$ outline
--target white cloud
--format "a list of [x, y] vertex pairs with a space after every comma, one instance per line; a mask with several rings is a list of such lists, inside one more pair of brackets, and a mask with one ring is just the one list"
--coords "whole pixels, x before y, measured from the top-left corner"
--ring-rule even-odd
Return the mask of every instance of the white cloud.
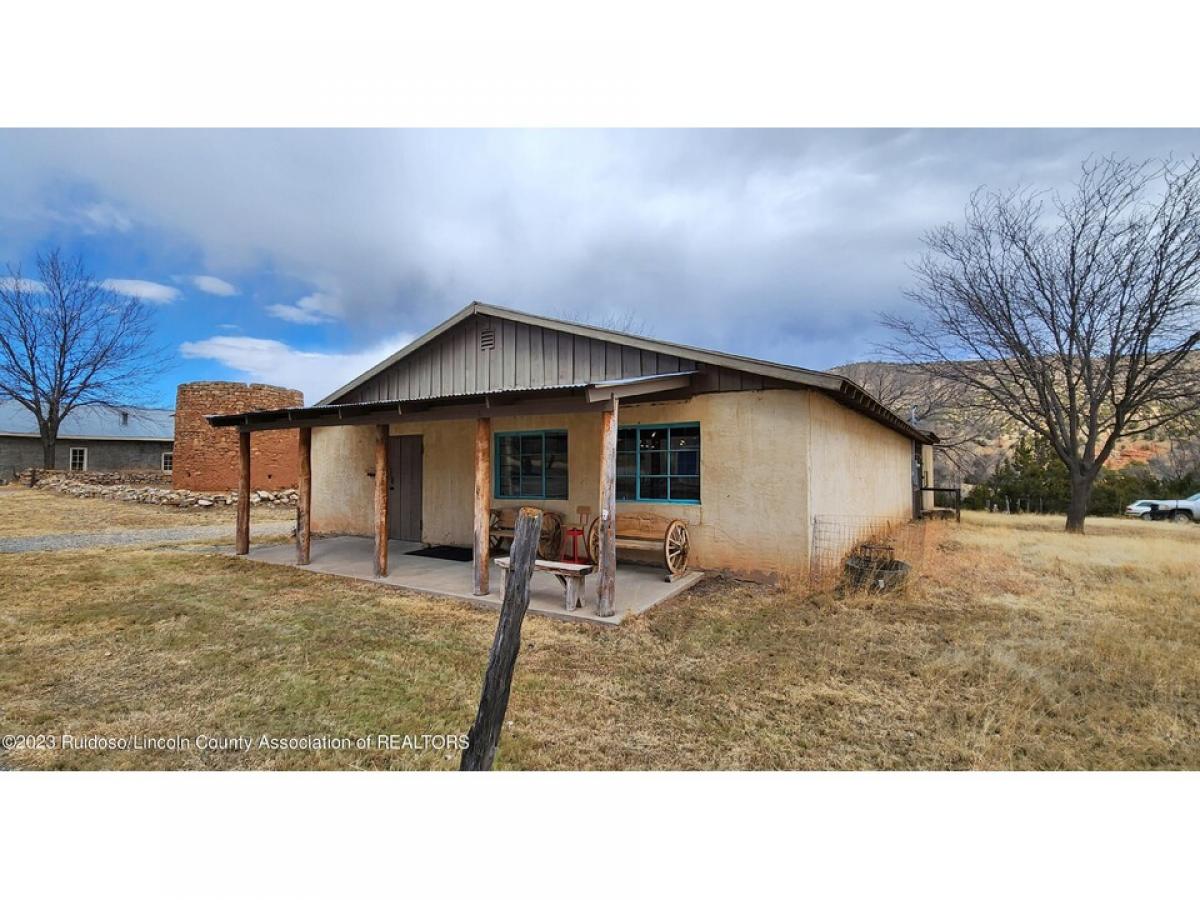
[[39, 281], [33, 279], [23, 278], [17, 278], [10, 276], [0, 277], [0, 286], [8, 290], [13, 290], [18, 288], [27, 293], [40, 293], [45, 291], [44, 285]]
[[328, 322], [341, 317], [344, 312], [343, 304], [339, 298], [318, 292], [303, 297], [295, 305], [277, 304], [269, 305], [265, 310], [272, 316], [297, 324], [318, 324]]
[[103, 287], [112, 292], [139, 299], [149, 303], [160, 304], [170, 303], [180, 297], [180, 291], [175, 288], [154, 282], [134, 279], [105, 279], [102, 283]]
[[225, 297], [237, 295], [238, 291], [236, 286], [220, 278], [209, 275], [192, 275], [187, 280], [195, 287], [205, 293]]
[[85, 230], [89, 232], [116, 231], [122, 233], [128, 232], [133, 226], [132, 219], [111, 204], [102, 202], [89, 205], [78, 211], [78, 218]]
[[344, 353], [335, 353], [300, 350], [276, 340], [239, 336], [217, 336], [181, 345], [180, 350], [184, 358], [213, 360], [233, 370], [247, 380], [268, 383], [302, 390], [307, 403], [314, 403], [388, 357], [413, 339], [412, 334], [397, 334], [363, 350]]

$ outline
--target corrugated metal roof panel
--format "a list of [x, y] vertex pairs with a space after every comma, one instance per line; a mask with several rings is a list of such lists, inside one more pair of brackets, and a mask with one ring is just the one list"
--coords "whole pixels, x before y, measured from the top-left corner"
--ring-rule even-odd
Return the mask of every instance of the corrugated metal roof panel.
[[[75, 408], [61, 423], [58, 438], [87, 438], [143, 440], [174, 440], [174, 411], [123, 406], [119, 408], [89, 406]], [[37, 422], [32, 412], [14, 400], [1, 400], [0, 405], [0, 434], [38, 436]]]

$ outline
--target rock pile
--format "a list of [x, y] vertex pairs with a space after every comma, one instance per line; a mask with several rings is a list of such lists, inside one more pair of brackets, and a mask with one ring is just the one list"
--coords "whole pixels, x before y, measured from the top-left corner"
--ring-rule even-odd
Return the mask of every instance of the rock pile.
[[[206, 508], [237, 505], [238, 492], [207, 492], [171, 489], [142, 484], [103, 484], [93, 480], [94, 473], [71, 475], [55, 472], [39, 471], [35, 487], [39, 489], [53, 490], [70, 496], [107, 499], [169, 506]], [[251, 506], [262, 505], [281, 508], [296, 506], [297, 490], [289, 489], [277, 491], [260, 490], [250, 492]]]

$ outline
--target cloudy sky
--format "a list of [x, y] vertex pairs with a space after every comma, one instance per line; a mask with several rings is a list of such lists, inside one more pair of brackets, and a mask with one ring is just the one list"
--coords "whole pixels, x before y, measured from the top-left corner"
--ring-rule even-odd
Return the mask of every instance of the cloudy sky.
[[173, 352], [177, 364], [153, 389], [152, 401], [173, 406], [175, 383], [202, 378], [254, 379], [301, 388], [312, 402], [474, 299], [535, 312], [597, 319], [633, 314], [652, 336], [817, 368], [873, 357], [880, 311], [898, 309], [924, 230], [957, 217], [974, 188], [1065, 185], [1089, 153], [1140, 157], [1200, 153], [1198, 131], [147, 131], [0, 131], [0, 260], [31, 274], [36, 254], [54, 245], [82, 255], [97, 277], [155, 307], [161, 342]]

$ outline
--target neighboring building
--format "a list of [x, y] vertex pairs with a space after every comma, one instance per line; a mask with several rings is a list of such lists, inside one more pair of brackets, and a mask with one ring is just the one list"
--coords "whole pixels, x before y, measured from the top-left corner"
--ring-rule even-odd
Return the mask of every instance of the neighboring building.
[[[370, 535], [385, 527], [391, 539], [468, 546], [490, 532], [486, 518], [497, 509], [533, 505], [556, 512], [569, 526], [606, 508], [600, 471], [610, 466], [615, 480], [616, 540], [633, 522], [683, 520], [690, 536], [690, 563], [700, 569], [725, 569], [761, 578], [807, 569], [811, 524], [817, 516], [877, 517], [905, 521], [918, 512], [921, 449], [937, 437], [913, 427], [845, 377], [711, 351], [475, 303], [313, 406], [215, 418], [214, 424], [248, 431], [311, 428], [311, 527], [318, 531]], [[390, 458], [388, 489], [380, 497], [375, 488], [377, 452]], [[476, 593], [486, 567], [475, 550]]]
[[[213, 428], [204, 417], [209, 415], [303, 405], [303, 394], [299, 391], [271, 385], [216, 381], [182, 383], [177, 390], [175, 418], [175, 450], [172, 486], [176, 489], [204, 491], [230, 491], [238, 488], [239, 452], [237, 435], [229, 430]], [[275, 490], [295, 487], [297, 482], [297, 450], [295, 433], [281, 431], [263, 436], [254, 443], [252, 450], [251, 487], [256, 490]]]
[[[173, 445], [173, 413], [169, 410], [123, 407], [88, 406], [75, 408], [60, 424], [55, 450], [55, 469], [76, 471], [171, 470]], [[0, 480], [11, 481], [23, 470], [44, 467], [43, 449], [36, 420], [32, 412], [14, 400], [0, 401]]]

